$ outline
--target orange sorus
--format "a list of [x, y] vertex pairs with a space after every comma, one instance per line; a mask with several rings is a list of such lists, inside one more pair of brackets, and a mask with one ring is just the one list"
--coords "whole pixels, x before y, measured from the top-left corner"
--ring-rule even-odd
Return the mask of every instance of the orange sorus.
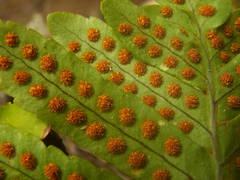
[[105, 94], [103, 94], [99, 96], [98, 95], [97, 106], [101, 112], [103, 112], [110, 111], [113, 107], [113, 101], [111, 97]]
[[160, 56], [162, 54], [162, 50], [160, 46], [157, 45], [153, 45], [149, 47], [147, 51], [148, 55], [152, 58], [156, 58]]
[[214, 6], [208, 5], [204, 5], [200, 7], [199, 7], [198, 11], [199, 9], [199, 14], [206, 17], [210, 17], [214, 15], [216, 12], [216, 8]]
[[234, 109], [239, 108], [240, 108], [240, 97], [239, 96], [231, 95], [227, 98], [227, 103], [229, 107]]
[[171, 156], [178, 156], [181, 152], [181, 146], [180, 142], [177, 138], [173, 137], [169, 137], [165, 142], [164, 144], [164, 148], [166, 153]]
[[89, 51], [85, 52], [82, 56], [82, 58], [83, 62], [88, 63], [92, 63], [96, 60], [96, 56], [94, 52], [92, 51]]
[[87, 34], [88, 40], [95, 42], [99, 40], [100, 36], [100, 31], [99, 30], [94, 28], [90, 28], [90, 30], [89, 28]]
[[140, 27], [145, 28], [149, 28], [151, 23], [150, 18], [147, 16], [142, 15], [138, 17], [137, 22]]
[[60, 82], [66, 86], [68, 86], [72, 85], [73, 81], [73, 77], [74, 77], [72, 72], [66, 69], [65, 69], [61, 71], [59, 75], [60, 81]]
[[158, 127], [156, 123], [154, 121], [150, 120], [147, 120], [142, 124], [141, 129], [144, 137], [148, 139], [154, 139], [156, 136], [158, 132]]
[[231, 59], [231, 55], [226, 51], [222, 51], [219, 53], [219, 57], [223, 63], [226, 63], [230, 61]]
[[75, 41], [72, 41], [68, 43], [68, 50], [72, 52], [77, 53], [80, 49], [80, 44], [79, 43]]
[[170, 180], [171, 179], [171, 175], [169, 171], [165, 169], [161, 168], [156, 170], [155, 170], [152, 175], [152, 179], [155, 180]]
[[40, 63], [39, 64], [41, 69], [46, 72], [52, 72], [56, 69], [57, 65], [57, 61], [56, 60], [52, 55], [48, 54], [47, 54], [43, 56], [42, 56], [40, 60]]
[[19, 41], [18, 37], [15, 33], [9, 32], [5, 35], [5, 42], [7, 46], [12, 47], [16, 47], [18, 45]]
[[199, 105], [199, 98], [197, 96], [193, 95], [189, 95], [185, 97], [185, 102], [186, 106], [190, 109], [196, 109]]
[[41, 99], [39, 98], [42, 98], [46, 97], [48, 91], [46, 87], [44, 85], [40, 84], [33, 84], [29, 89], [28, 91], [31, 96]]
[[130, 35], [131, 34], [133, 30], [132, 26], [128, 23], [121, 23], [123, 24], [119, 24], [118, 28], [118, 32], [121, 33], [121, 34], [127, 36], [125, 35]]
[[64, 111], [66, 107], [66, 103], [64, 99], [60, 97], [53, 97], [49, 102], [48, 107], [51, 112], [59, 113]]
[[0, 70], [6, 70], [10, 68], [12, 64], [12, 62], [8, 57], [4, 56], [0, 56]]
[[15, 72], [14, 76], [14, 80], [16, 84], [22, 85], [26, 84], [30, 81], [31, 77], [31, 76], [28, 72], [24, 71], [19, 71]]
[[79, 109], [76, 109], [69, 111], [67, 114], [66, 118], [67, 122], [73, 125], [77, 125], [83, 123], [87, 121], [87, 116], [85, 112]]
[[131, 52], [127, 51], [129, 50], [123, 49], [119, 51], [118, 58], [119, 63], [124, 65], [129, 64], [132, 58], [132, 56]]
[[51, 163], [47, 164], [44, 168], [44, 175], [50, 180], [58, 180], [60, 178], [61, 174], [60, 168], [55, 164], [54, 163]]
[[38, 53], [38, 51], [37, 47], [31, 44], [27, 44], [23, 46], [22, 49], [22, 55], [27, 59], [33, 60], [32, 59], [36, 58], [36, 57]]
[[137, 74], [139, 76], [143, 76], [147, 71], [147, 65], [145, 63], [141, 62], [137, 62], [134, 66], [134, 70], [135, 74]]
[[160, 87], [163, 81], [162, 78], [161, 74], [157, 72], [152, 72], [149, 79], [150, 83], [153, 87]]
[[135, 114], [133, 110], [129, 108], [123, 108], [119, 110], [119, 115], [120, 123], [123, 125], [128, 126], [133, 125], [136, 119], [136, 118]]
[[20, 158], [20, 162], [23, 167], [30, 170], [36, 169], [35, 168], [37, 164], [36, 165], [36, 160], [34, 156], [29, 152], [26, 152], [22, 154]]
[[222, 85], [226, 87], [230, 87], [233, 83], [233, 76], [228, 72], [224, 72], [220, 75], [219, 79], [220, 77], [220, 81]]
[[182, 88], [180, 87], [181, 86], [175, 83], [172, 83], [167, 86], [167, 91], [169, 96], [175, 98], [179, 98], [181, 96], [182, 92]]
[[109, 61], [105, 60], [102, 60], [96, 63], [96, 70], [101, 73], [108, 73], [111, 69], [111, 63]]
[[3, 142], [5, 143], [1, 143], [0, 146], [0, 154], [9, 158], [12, 158], [14, 156], [15, 152], [15, 147], [9, 142]]
[[120, 72], [112, 72], [109, 78], [109, 80], [111, 80], [114, 84], [119, 85], [123, 82], [124, 78], [124, 75]]
[[154, 107], [156, 105], [157, 101], [156, 97], [152, 95], [145, 95], [144, 97], [143, 95], [142, 101], [147, 105], [151, 107]]
[[116, 45], [115, 44], [115, 40], [113, 38], [109, 37], [105, 37], [103, 40], [102, 47], [107, 51], [113, 51]]
[[168, 18], [172, 16], [173, 15], [173, 11], [171, 7], [167, 6], [163, 6], [162, 8], [161, 6], [160, 12], [162, 16], [163, 14], [163, 16]]
[[138, 90], [138, 88], [136, 84], [134, 83], [131, 83], [124, 85], [123, 90], [125, 92], [133, 94], [137, 94]]
[[112, 153], [115, 154], [120, 154], [125, 152], [127, 147], [126, 142], [121, 138], [110, 138], [107, 143], [106, 147], [107, 151]]
[[178, 62], [177, 58], [173, 56], [168, 56], [164, 58], [164, 64], [169, 68], [175, 68], [177, 66]]
[[166, 35], [166, 29], [160, 25], [156, 25], [155, 27], [154, 25], [153, 32], [154, 36], [160, 39], [164, 38]]
[[184, 79], [189, 80], [193, 79], [194, 78], [196, 74], [195, 73], [192, 69], [193, 68], [187, 67], [183, 69], [181, 73]]
[[170, 108], [160, 108], [158, 111], [161, 116], [165, 119], [168, 120], [172, 120], [174, 118], [175, 114], [175, 112]]
[[181, 40], [181, 39], [177, 37], [173, 37], [171, 40], [171, 44], [174, 49], [177, 50], [181, 50], [183, 47], [183, 40]]
[[193, 123], [191, 121], [183, 120], [179, 122], [178, 125], [179, 129], [184, 133], [190, 133], [192, 131], [193, 127]]
[[82, 176], [78, 173], [73, 173], [69, 175], [67, 179], [68, 180], [84, 180], [84, 177]]
[[139, 34], [135, 36], [132, 41], [134, 45], [140, 48], [141, 48], [145, 47], [147, 43], [147, 38], [143, 35]]
[[192, 62], [197, 64], [198, 63], [201, 61], [201, 56], [198, 50], [194, 48], [192, 48], [188, 51], [187, 55], [188, 53], [188, 59]]
[[92, 84], [86, 81], [80, 81], [78, 88], [79, 95], [83, 97], [88, 98], [92, 96], [93, 94], [94, 93]]
[[136, 169], [140, 169], [145, 167], [147, 162], [147, 158], [145, 154], [143, 152], [137, 151], [136, 152], [132, 152], [129, 156], [128, 159], [128, 163], [131, 168]]
[[92, 139], [96, 140], [100, 139], [104, 137], [106, 132], [106, 129], [102, 123], [95, 122], [90, 124], [89, 124], [86, 129], [86, 135]]

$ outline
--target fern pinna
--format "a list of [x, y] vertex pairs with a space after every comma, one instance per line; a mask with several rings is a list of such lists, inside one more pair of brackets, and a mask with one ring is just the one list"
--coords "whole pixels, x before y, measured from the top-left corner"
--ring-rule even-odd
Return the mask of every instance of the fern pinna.
[[[15, 98], [14, 103], [26, 110], [37, 115], [39, 119], [48, 124], [57, 132], [69, 137], [73, 142], [105, 161], [125, 175], [125, 179], [182, 180], [190, 179], [195, 180], [234, 180], [240, 178], [239, 172], [240, 162], [238, 133], [239, 135], [239, 116], [240, 100], [239, 87], [240, 65], [237, 60], [240, 49], [239, 35], [240, 29], [240, 11], [232, 9], [231, 0], [160, 0], [158, 5], [138, 7], [128, 0], [102, 0], [102, 11], [107, 24], [95, 17], [87, 18], [69, 13], [58, 12], [48, 15], [48, 21], [49, 29], [53, 39], [45, 38], [33, 30], [26, 29], [11, 22], [0, 22], [0, 89]], [[120, 179], [116, 174], [114, 178], [110, 172], [104, 171], [107, 179]], [[33, 179], [50, 178], [39, 171], [39, 177], [34, 175]], [[66, 169], [62, 169], [63, 176], [58, 176], [51, 179], [64, 179]], [[86, 179], [100, 179], [101, 175], [88, 177], [86, 172]], [[6, 165], [10, 162], [2, 160]]]

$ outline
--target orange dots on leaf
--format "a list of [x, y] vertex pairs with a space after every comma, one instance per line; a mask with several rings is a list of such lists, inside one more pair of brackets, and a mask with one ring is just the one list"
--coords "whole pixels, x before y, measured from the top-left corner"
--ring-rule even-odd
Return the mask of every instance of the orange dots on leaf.
[[68, 45], [68, 50], [72, 52], [77, 53], [80, 49], [80, 44], [77, 42], [75, 41], [71, 41], [73, 42], [69, 42]]
[[177, 4], [184, 4], [185, 2], [185, 0], [173, 0], [171, 1]]
[[92, 51], [89, 51], [85, 52], [82, 56], [82, 58], [83, 62], [88, 63], [92, 63], [96, 60], [96, 56], [94, 52]]
[[152, 72], [149, 78], [150, 84], [154, 87], [160, 87], [163, 81], [162, 79], [162, 75], [160, 73], [156, 72]]
[[212, 40], [216, 35], [217, 37], [217, 32], [214, 30], [209, 30], [206, 34], [206, 36], [208, 40]]
[[136, 35], [133, 39], [132, 41], [134, 45], [138, 47], [138, 48], [142, 48], [146, 46], [147, 42], [147, 38], [143, 35], [139, 34], [140, 35]]
[[42, 98], [46, 97], [48, 91], [46, 87], [44, 85], [40, 84], [35, 84], [31, 86], [28, 91], [31, 96], [41, 99], [39, 98]]
[[230, 87], [233, 83], [233, 77], [230, 73], [226, 72], [225, 72], [221, 74], [219, 78], [222, 85], [226, 87]]
[[209, 17], [213, 16], [216, 12], [216, 8], [210, 5], [204, 5], [200, 7], [199, 8], [198, 10], [200, 15], [205, 17]]
[[69, 175], [67, 179], [68, 180], [84, 180], [84, 177], [82, 176], [78, 173], [73, 173]]
[[27, 58], [25, 59], [31, 59], [29, 60], [35, 59], [38, 53], [38, 51], [37, 47], [31, 44], [27, 44], [23, 46], [22, 49], [22, 53], [23, 57]]
[[180, 142], [177, 138], [173, 137], [170, 137], [165, 141], [164, 145], [164, 149], [166, 153], [170, 156], [178, 156], [181, 152], [181, 146]]
[[192, 62], [196, 64], [200, 62], [201, 60], [201, 56], [198, 50], [194, 48], [192, 48], [187, 52], [188, 56], [188, 59]]
[[12, 66], [12, 62], [8, 57], [4, 56], [0, 56], [0, 70], [7, 70]]
[[125, 141], [121, 138], [110, 138], [107, 143], [106, 147], [108, 152], [115, 154], [120, 154], [125, 152], [126, 151], [127, 145]]
[[98, 109], [102, 112], [106, 112], [111, 110], [113, 107], [113, 101], [111, 97], [105, 94], [101, 94], [103, 95], [98, 96], [97, 105]]
[[187, 80], [192, 80], [196, 75], [192, 68], [188, 67], [187, 67], [183, 69], [181, 73], [182, 77]]
[[145, 75], [147, 71], [147, 65], [145, 63], [141, 62], [137, 62], [134, 66], [134, 71], [136, 75], [141, 76]]
[[49, 54], [45, 54], [47, 55], [42, 56], [40, 60], [40, 67], [43, 71], [48, 72], [49, 72], [49, 73], [54, 71], [55, 70], [57, 66], [57, 62], [55, 58], [51, 55]]
[[18, 45], [19, 41], [18, 37], [15, 33], [9, 32], [5, 35], [4, 39], [5, 38], [4, 40], [7, 46], [12, 47], [16, 47]]
[[155, 27], [154, 25], [153, 32], [154, 36], [159, 39], [161, 39], [165, 37], [166, 35], [166, 29], [160, 25], [156, 25]]
[[60, 113], [64, 111], [66, 107], [66, 103], [64, 99], [60, 97], [54, 97], [49, 101], [48, 108], [50, 111], [51, 112]]
[[161, 117], [162, 117], [167, 120], [172, 120], [174, 118], [175, 114], [176, 113], [172, 110], [174, 109], [168, 108], [160, 108], [158, 111]]
[[92, 139], [97, 140], [98, 140], [104, 137], [106, 132], [106, 129], [102, 123], [99, 123], [96, 122], [89, 124], [86, 129], [86, 135]]
[[180, 85], [173, 83], [171, 85], [170, 83], [167, 87], [167, 91], [169, 96], [175, 98], [179, 98], [180, 97], [182, 93], [182, 89]]
[[89, 30], [88, 28], [87, 36], [89, 41], [96, 42], [99, 40], [100, 36], [100, 31], [99, 30], [94, 28], [90, 28]]
[[74, 125], [78, 125], [83, 123], [87, 121], [87, 117], [86, 113], [79, 109], [75, 109], [70, 111], [67, 113], [66, 119], [68, 123]]
[[34, 170], [37, 164], [36, 161], [35, 157], [29, 152], [27, 152], [23, 153], [20, 157], [20, 164], [25, 168], [30, 170]]
[[238, 17], [235, 21], [234, 23], [235, 27], [236, 30], [239, 31], [240, 31], [240, 17]]
[[215, 35], [210, 41], [211, 47], [215, 49], [221, 49], [224, 45], [224, 41], [223, 37], [219, 35]]
[[240, 53], [240, 44], [238, 43], [234, 43], [231, 45], [231, 49], [232, 53], [236, 53], [234, 54]]
[[123, 108], [119, 110], [119, 119], [121, 124], [125, 126], [130, 126], [134, 124], [136, 117], [136, 116], [133, 110], [129, 108]]
[[227, 103], [228, 107], [235, 109], [240, 108], [240, 97], [238, 96], [232, 95], [227, 98]]
[[235, 70], [237, 75], [240, 76], [240, 64], [237, 64]]
[[113, 51], [114, 50], [116, 45], [115, 44], [115, 40], [113, 38], [109, 37], [106, 37], [103, 39], [102, 46], [106, 51]]
[[224, 35], [228, 38], [232, 38], [234, 33], [233, 27], [230, 25], [225, 25], [223, 29], [224, 33]]
[[147, 51], [149, 57], [150, 56], [152, 58], [156, 58], [160, 56], [162, 54], [162, 50], [160, 46], [156, 45], [153, 45], [149, 47]]
[[58, 180], [61, 176], [61, 172], [59, 168], [56, 164], [52, 163], [47, 164], [44, 168], [44, 174], [48, 180]]
[[74, 77], [72, 72], [66, 69], [65, 69], [61, 71], [59, 75], [60, 82], [66, 86], [71, 86], [73, 82], [73, 79]]
[[190, 109], [196, 109], [199, 105], [199, 98], [197, 96], [193, 95], [188, 95], [187, 97], [186, 95], [184, 102], [185, 100], [185, 105]]
[[137, 151], [136, 152], [132, 152], [128, 157], [128, 163], [131, 168], [136, 169], [140, 169], [145, 167], [147, 163], [147, 157], [143, 152]]
[[144, 97], [143, 95], [142, 101], [147, 105], [150, 107], [155, 107], [155, 106], [157, 102], [157, 100], [155, 96], [151, 95], [145, 95]]
[[131, 34], [133, 30], [132, 26], [128, 23], [121, 23], [123, 24], [119, 24], [118, 28], [118, 32], [121, 34], [126, 36]]
[[15, 73], [13, 78], [16, 84], [20, 85], [24, 85], [28, 83], [30, 81], [31, 77], [31, 76], [28, 72], [24, 71], [19, 71], [15, 72]]
[[158, 132], [158, 126], [155, 122], [151, 120], [148, 120], [144, 122], [141, 127], [141, 130], [143, 134], [144, 138], [149, 139], [154, 139], [156, 136]]
[[164, 58], [164, 65], [169, 68], [175, 68], [177, 66], [178, 62], [177, 58], [173, 56], [168, 56]]
[[167, 6], [162, 6], [164, 7], [161, 7], [160, 11], [161, 15], [168, 18], [172, 16], [173, 14], [173, 9], [171, 7]]
[[132, 56], [131, 52], [127, 51], [129, 50], [123, 49], [119, 51], [118, 56], [118, 60], [120, 64], [124, 65], [129, 64], [132, 58]]
[[178, 123], [178, 127], [183, 133], [187, 133], [186, 134], [191, 132], [193, 128], [193, 123], [191, 121], [183, 120]]
[[136, 84], [134, 83], [131, 83], [124, 85], [123, 90], [125, 92], [133, 94], [137, 94], [138, 90], [138, 88]]
[[171, 175], [169, 171], [165, 169], [161, 168], [156, 170], [155, 170], [152, 175], [152, 179], [155, 180], [170, 180], [171, 179]]
[[138, 26], [139, 26], [143, 28], [149, 28], [151, 24], [151, 21], [149, 17], [142, 15], [138, 17], [137, 20]]
[[109, 80], [113, 82], [114, 84], [119, 85], [123, 82], [124, 78], [124, 75], [120, 72], [112, 72], [110, 76], [109, 75]]
[[8, 158], [12, 158], [15, 154], [15, 147], [9, 142], [3, 142], [5, 143], [1, 143], [0, 146], [0, 154]]
[[176, 50], [181, 50], [183, 47], [183, 40], [181, 40], [181, 39], [177, 37], [173, 37], [171, 40], [171, 46]]
[[111, 69], [111, 63], [109, 61], [105, 60], [102, 60], [96, 63], [96, 70], [99, 72], [105, 74], [103, 73], [108, 73]]
[[219, 54], [219, 56], [220, 60], [224, 63], [228, 63], [231, 59], [231, 55], [226, 51], [221, 51]]
[[92, 96], [94, 92], [92, 84], [86, 81], [80, 81], [79, 85], [78, 86], [78, 91], [79, 95], [83, 97], [88, 98]]

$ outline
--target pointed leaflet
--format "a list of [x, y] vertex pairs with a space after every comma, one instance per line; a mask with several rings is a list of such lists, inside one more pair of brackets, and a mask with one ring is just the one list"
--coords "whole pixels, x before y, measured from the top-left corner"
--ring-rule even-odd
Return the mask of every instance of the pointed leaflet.
[[[211, 170], [213, 165], [206, 150], [197, 144], [178, 130], [175, 125], [158, 121], [160, 118], [159, 114], [152, 109], [145, 106], [135, 96], [124, 93], [111, 83], [103, 79], [94, 69], [80, 61], [74, 54], [68, 52], [54, 41], [46, 39], [37, 33], [31, 30], [27, 30], [11, 22], [0, 22], [1, 31], [0, 34], [1, 43], [0, 47], [2, 65], [1, 76], [1, 90], [15, 97], [15, 102], [25, 109], [37, 113], [39, 119], [47, 121], [58, 132], [69, 137], [77, 144], [87, 149], [99, 157], [111, 163], [121, 171], [132, 177], [143, 179], [149, 178], [149, 174], [154, 174], [160, 167], [170, 171], [171, 176], [180, 179], [186, 179], [186, 176], [193, 179], [203, 179], [212, 178]], [[150, 129], [152, 127], [151, 123], [158, 124], [159, 132], [153, 141], [144, 138], [141, 127], [146, 120], [152, 120], [150, 124]], [[135, 113], [135, 122], [133, 126], [123, 126], [119, 121], [119, 111], [125, 108], [121, 116], [124, 122], [128, 122], [129, 116], [125, 117], [125, 111], [127, 107]], [[188, 164], [184, 163], [186, 159], [194, 159], [201, 156], [204, 163], [197, 167], [193, 168], [193, 162]], [[14, 43], [14, 35], [18, 35], [18, 47], [8, 47]], [[93, 87], [93, 91], [89, 91], [92, 87], [87, 83], [82, 83], [82, 81], [88, 81]], [[145, 133], [149, 132], [148, 130], [149, 126], [146, 126]], [[209, 173], [202, 174], [202, 169]], [[69, 76], [69, 72], [73, 72], [73, 76]], [[172, 157], [169, 155], [178, 155], [178, 157]], [[86, 94], [92, 97], [85, 98]], [[113, 138], [120, 138], [120, 144], [118, 139], [110, 139]], [[15, 32], [10, 36], [9, 32]], [[109, 101], [110, 96], [113, 102]], [[66, 81], [71, 83], [66, 85]], [[108, 96], [101, 96], [104, 94]]]

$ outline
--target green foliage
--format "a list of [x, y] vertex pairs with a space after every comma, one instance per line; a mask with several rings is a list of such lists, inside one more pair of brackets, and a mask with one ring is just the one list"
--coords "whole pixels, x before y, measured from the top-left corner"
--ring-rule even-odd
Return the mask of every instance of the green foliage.
[[[45, 123], [50, 124], [54, 130], [68, 137], [79, 146], [84, 148], [101, 159], [106, 161], [121, 172], [134, 179], [172, 179], [183, 180], [187, 179], [200, 180], [224, 179], [231, 180], [238, 179], [239, 165], [238, 151], [240, 143], [237, 138], [239, 133], [239, 110], [240, 106], [239, 85], [240, 67], [238, 61], [240, 50], [239, 36], [240, 26], [240, 15], [238, 10], [232, 12], [230, 0], [159, 0], [159, 5], [137, 7], [128, 0], [103, 0], [102, 5], [102, 11], [108, 25], [96, 18], [85, 18], [78, 15], [67, 13], [54, 13], [48, 16], [49, 29], [54, 40], [45, 38], [37, 33], [10, 22], [0, 22], [0, 54], [4, 63], [3, 55], [13, 62], [10, 67], [0, 70], [0, 89], [15, 98], [15, 103], [36, 116]], [[31, 75], [31, 79], [20, 85], [16, 76], [16, 71], [25, 71]], [[10, 32], [14, 32], [18, 37], [19, 41], [16, 47], [12, 47], [5, 35]], [[29, 48], [33, 51], [26, 50], [25, 44], [31, 44], [39, 50]], [[53, 99], [56, 96], [64, 99]], [[5, 61], [4, 68], [9, 64]]]

